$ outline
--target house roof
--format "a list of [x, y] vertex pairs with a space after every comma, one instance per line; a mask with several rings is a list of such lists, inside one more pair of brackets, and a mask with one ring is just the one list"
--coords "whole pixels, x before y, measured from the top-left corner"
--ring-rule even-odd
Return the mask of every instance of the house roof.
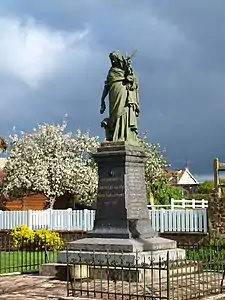
[[175, 181], [179, 181], [180, 177], [181, 178], [185, 171], [185, 169], [179, 170], [170, 170], [172, 169], [166, 171], [166, 176], [165, 174], [166, 178], [167, 178], [171, 181], [175, 179], [177, 180]]
[[170, 177], [176, 175], [176, 176], [181, 174], [182, 172], [182, 175], [185, 170], [174, 170], [168, 169], [170, 170], [166, 170], [166, 177]]
[[169, 180], [170, 181], [175, 184], [180, 184], [179, 182], [185, 173], [192, 179], [193, 183], [193, 184], [197, 184], [199, 183], [198, 181], [189, 170], [188, 166], [183, 169], [177, 170], [167, 170], [166, 176]]

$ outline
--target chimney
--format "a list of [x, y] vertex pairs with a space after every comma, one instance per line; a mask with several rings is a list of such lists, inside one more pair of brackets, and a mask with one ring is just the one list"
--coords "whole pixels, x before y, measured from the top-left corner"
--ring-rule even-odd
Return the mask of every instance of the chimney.
[[189, 170], [189, 162], [190, 161], [186, 160], [185, 170]]

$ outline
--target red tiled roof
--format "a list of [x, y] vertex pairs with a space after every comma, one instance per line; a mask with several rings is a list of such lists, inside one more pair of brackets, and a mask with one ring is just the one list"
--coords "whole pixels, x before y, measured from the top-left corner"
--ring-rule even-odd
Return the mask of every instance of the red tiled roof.
[[4, 178], [6, 174], [0, 169], [0, 179]]
[[181, 170], [172, 170], [170, 169], [166, 171], [166, 176], [165, 174], [166, 178], [168, 178], [170, 180], [176, 181], [176, 182], [181, 178], [185, 171], [185, 169]]

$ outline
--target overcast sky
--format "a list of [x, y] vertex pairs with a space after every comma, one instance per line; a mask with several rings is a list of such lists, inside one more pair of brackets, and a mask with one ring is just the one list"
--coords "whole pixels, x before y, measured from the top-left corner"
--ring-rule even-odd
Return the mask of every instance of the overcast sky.
[[48, 122], [60, 122], [64, 114], [68, 113], [70, 129], [76, 130], [79, 126], [82, 130], [91, 129], [92, 134], [103, 134], [99, 125], [102, 117], [99, 113], [100, 99], [103, 85], [109, 66], [108, 53], [116, 48], [128, 53], [137, 48], [138, 52], [133, 61], [133, 65], [139, 77], [141, 98], [141, 113], [139, 123], [140, 132], [148, 131], [151, 143], [159, 142], [167, 151], [167, 156], [174, 169], [183, 167], [187, 158], [191, 169], [195, 174], [203, 176], [212, 174], [212, 158], [216, 156], [225, 161], [225, 0], [219, 0], [66, 0], [1, 0], [0, 7], [0, 133], [7, 136], [11, 133], [14, 124], [18, 130], [30, 131], [37, 123]]

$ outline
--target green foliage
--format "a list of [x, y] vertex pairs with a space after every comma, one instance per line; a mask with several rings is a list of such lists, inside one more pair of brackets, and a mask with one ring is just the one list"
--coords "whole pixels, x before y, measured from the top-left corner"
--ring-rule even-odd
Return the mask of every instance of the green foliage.
[[211, 194], [213, 193], [214, 185], [212, 181], [205, 181], [199, 185], [198, 189], [198, 193], [201, 194]]
[[213, 194], [214, 192], [214, 186], [212, 181], [204, 181], [203, 183], [199, 184], [197, 193], [193, 194], [191, 194], [187, 195], [187, 198], [190, 199], [203, 200], [201, 199], [209, 200]]
[[209, 200], [211, 195], [209, 194], [204, 194], [199, 193], [195, 194], [189, 194], [184, 197], [187, 199], [193, 199], [200, 200], [204, 199], [205, 200]]
[[191, 260], [208, 261], [209, 261], [212, 267], [213, 263], [212, 262], [223, 261], [225, 261], [225, 241], [223, 238], [219, 237], [212, 237], [207, 245], [197, 245], [192, 247], [188, 247], [186, 251], [186, 258]]
[[[145, 152], [146, 157], [145, 168], [145, 178], [146, 186], [148, 194], [149, 201], [152, 195], [155, 201], [159, 203], [163, 202], [163, 204], [168, 201], [169, 194], [175, 194], [172, 192], [173, 188], [167, 184], [165, 177], [165, 173], [169, 165], [165, 156], [165, 149], [161, 149], [160, 144], [152, 144], [148, 142], [148, 136], [145, 132], [139, 139], [140, 144], [143, 148]], [[163, 194], [167, 192], [168, 195]]]
[[13, 248], [18, 250], [22, 250], [23, 248], [35, 250], [40, 250], [57, 251], [62, 249], [64, 244], [60, 236], [59, 237], [59, 233], [45, 229], [41, 229], [34, 231], [26, 226], [27, 225], [22, 225], [11, 229], [10, 236], [11, 234]]
[[172, 186], [166, 179], [162, 179], [164, 180], [160, 180], [156, 181], [153, 187], [152, 192], [154, 197], [155, 203], [155, 204], [160, 205], [158, 204], [165, 205], [169, 205], [171, 201], [171, 198], [177, 199], [181, 199], [182, 197], [182, 189], [177, 187]]

